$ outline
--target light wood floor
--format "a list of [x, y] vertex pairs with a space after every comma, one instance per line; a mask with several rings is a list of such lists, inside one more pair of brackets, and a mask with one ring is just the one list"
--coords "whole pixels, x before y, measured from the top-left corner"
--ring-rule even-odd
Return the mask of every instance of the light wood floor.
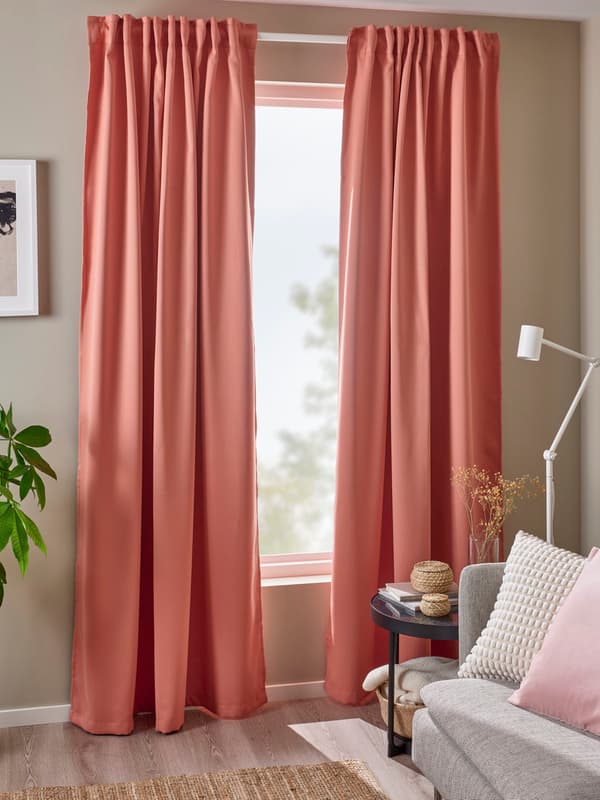
[[187, 712], [184, 728], [176, 734], [164, 736], [153, 731], [153, 718], [149, 715], [139, 717], [135, 731], [130, 737], [92, 736], [69, 724], [56, 724], [0, 729], [0, 792], [46, 785], [71, 785], [141, 780], [164, 775], [189, 774], [240, 768], [284, 764], [304, 764], [349, 758], [365, 761], [391, 800], [431, 800], [434, 794], [430, 783], [416, 771], [406, 756], [388, 760], [385, 754], [385, 734], [377, 706], [351, 708], [320, 699], [269, 704], [255, 716], [239, 721], [217, 720], [196, 711]]

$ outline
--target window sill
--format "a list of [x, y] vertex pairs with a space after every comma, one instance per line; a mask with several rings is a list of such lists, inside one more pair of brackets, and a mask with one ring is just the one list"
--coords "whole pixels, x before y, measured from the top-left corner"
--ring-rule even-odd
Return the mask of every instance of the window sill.
[[277, 586], [303, 585], [310, 584], [331, 583], [331, 574], [327, 574], [323, 575], [305, 575], [282, 577], [261, 578], [261, 585], [263, 588]]
[[[294, 580], [305, 578], [310, 579], [304, 582], [323, 582], [315, 579], [321, 578], [330, 579], [332, 571], [332, 552], [310, 552], [308, 553], [295, 553], [267, 555], [262, 555], [260, 564], [262, 585], [283, 585], [287, 583], [302, 582]], [[265, 583], [271, 581], [283, 581], [283, 583]]]

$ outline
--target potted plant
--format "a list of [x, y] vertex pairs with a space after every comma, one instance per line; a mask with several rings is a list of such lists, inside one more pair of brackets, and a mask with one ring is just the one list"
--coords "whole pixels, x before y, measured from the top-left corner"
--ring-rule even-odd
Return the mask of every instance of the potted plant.
[[[6, 452], [0, 455], [0, 554], [9, 544], [24, 576], [28, 565], [30, 541], [46, 555], [46, 548], [44, 540], [35, 522], [20, 507], [29, 494], [33, 495], [40, 509], [44, 509], [46, 496], [42, 474], [56, 479], [56, 473], [38, 452], [38, 448], [44, 447], [51, 442], [51, 435], [47, 428], [35, 424], [18, 431], [13, 420], [12, 403], [6, 411], [0, 404], [0, 445], [4, 444]], [[7, 582], [6, 569], [0, 561], [0, 606], [4, 598], [4, 588]]]
[[499, 539], [506, 517], [514, 511], [521, 502], [531, 499], [544, 492], [544, 487], [538, 478], [526, 474], [513, 479], [507, 479], [500, 472], [492, 473], [486, 469], [474, 465], [469, 467], [453, 467], [451, 482], [459, 492], [466, 511], [469, 530], [469, 563], [497, 562], [499, 558]]

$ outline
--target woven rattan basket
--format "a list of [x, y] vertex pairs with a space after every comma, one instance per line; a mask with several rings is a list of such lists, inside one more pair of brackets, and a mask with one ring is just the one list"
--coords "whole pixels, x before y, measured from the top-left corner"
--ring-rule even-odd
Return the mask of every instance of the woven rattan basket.
[[[404, 704], [397, 702], [394, 705], [394, 729], [395, 733], [406, 738], [412, 738], [412, 723], [415, 712], [425, 707], [423, 704]], [[384, 684], [376, 689], [376, 694], [379, 704], [382, 717], [387, 725], [388, 714], [387, 684]]]
[[424, 594], [422, 598], [421, 597], [420, 608], [421, 612], [427, 616], [434, 617], [440, 617], [449, 614], [451, 609], [451, 605], [448, 597], [446, 594], [434, 593]]
[[423, 561], [415, 564], [411, 572], [410, 581], [416, 591], [426, 593], [446, 593], [451, 587], [454, 580], [453, 572], [450, 566], [444, 562], [436, 561]]

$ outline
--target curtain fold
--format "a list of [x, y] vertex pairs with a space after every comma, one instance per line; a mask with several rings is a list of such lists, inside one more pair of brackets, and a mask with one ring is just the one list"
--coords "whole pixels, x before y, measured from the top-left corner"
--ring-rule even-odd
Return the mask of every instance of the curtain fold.
[[[495, 471], [501, 468], [500, 253], [498, 151], [498, 37], [492, 33], [372, 26], [353, 30], [348, 41], [342, 155], [340, 260], [340, 386], [334, 559], [326, 690], [340, 702], [359, 703], [367, 698], [360, 685], [368, 669], [387, 660], [387, 640], [369, 619], [369, 599], [385, 581], [408, 580], [414, 562], [434, 557], [451, 563], [457, 575], [468, 560], [468, 534], [463, 507], [450, 485], [451, 466], [476, 463]], [[422, 653], [422, 642], [402, 638], [402, 659]]]
[[156, 729], [167, 732], [181, 728], [185, 705], [200, 705], [223, 717], [243, 716], [265, 702], [256, 503], [254, 354], [251, 314], [251, 256], [254, 178], [254, 55], [256, 28], [234, 21], [113, 17], [89, 17], [90, 69], [84, 187], [84, 240], [80, 351], [80, 407], [78, 497], [78, 543], [71, 721], [94, 733], [129, 733], [135, 711], [156, 711]]

